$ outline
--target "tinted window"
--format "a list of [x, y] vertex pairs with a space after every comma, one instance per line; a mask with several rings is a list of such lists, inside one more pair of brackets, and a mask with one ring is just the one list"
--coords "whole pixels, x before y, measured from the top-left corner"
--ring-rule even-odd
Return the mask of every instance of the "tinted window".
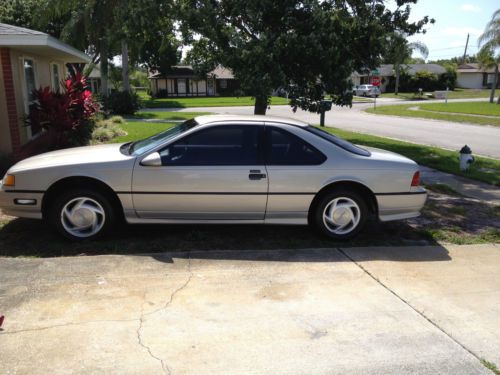
[[227, 125], [225, 126], [218, 126], [202, 130], [185, 137], [164, 149], [160, 153], [163, 165], [258, 165], [263, 163], [259, 159], [259, 141], [260, 127], [249, 125]]
[[282, 129], [277, 128], [267, 127], [266, 158], [267, 165], [317, 165], [322, 163], [327, 159], [324, 155], [316, 149], [298, 137]]
[[370, 156], [371, 154], [369, 151], [355, 145], [343, 139], [321, 129], [311, 126], [304, 128], [310, 132], [315, 134], [320, 137], [340, 147], [345, 150], [358, 155], [365, 156]]

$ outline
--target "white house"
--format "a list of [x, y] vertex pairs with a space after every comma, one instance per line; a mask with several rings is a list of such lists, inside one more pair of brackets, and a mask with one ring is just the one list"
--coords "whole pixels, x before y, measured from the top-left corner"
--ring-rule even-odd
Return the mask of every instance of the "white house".
[[[484, 69], [480, 68], [478, 63], [467, 63], [459, 66], [457, 70], [457, 86], [463, 88], [477, 89], [486, 88], [491, 88], [493, 80], [494, 74], [494, 68]], [[497, 77], [497, 87], [500, 87], [500, 77]]]

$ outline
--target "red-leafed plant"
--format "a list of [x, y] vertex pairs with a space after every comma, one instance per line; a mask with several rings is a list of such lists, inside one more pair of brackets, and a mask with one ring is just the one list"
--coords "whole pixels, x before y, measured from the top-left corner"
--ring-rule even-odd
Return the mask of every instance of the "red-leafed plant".
[[52, 148], [56, 149], [79, 145], [87, 144], [91, 136], [94, 122], [92, 117], [101, 110], [99, 103], [94, 100], [91, 92], [88, 88], [86, 77], [78, 67], [74, 66], [69, 66], [69, 75], [67, 79], [62, 82], [64, 89], [62, 93], [52, 92], [49, 87], [41, 88], [34, 91], [32, 96], [33, 100], [27, 120], [28, 125], [32, 127], [33, 132], [37, 132], [42, 129], [46, 130], [53, 139]]

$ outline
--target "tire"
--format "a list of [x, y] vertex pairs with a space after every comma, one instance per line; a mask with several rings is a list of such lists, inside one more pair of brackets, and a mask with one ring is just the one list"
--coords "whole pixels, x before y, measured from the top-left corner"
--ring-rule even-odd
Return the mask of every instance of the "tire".
[[50, 224], [62, 235], [68, 239], [75, 241], [94, 240], [108, 233], [112, 228], [116, 222], [116, 213], [108, 197], [104, 194], [96, 190], [86, 189], [73, 189], [63, 193], [54, 200], [49, 211], [48, 219]]
[[[323, 234], [331, 238], [342, 240], [348, 239], [357, 235], [363, 228], [366, 222], [368, 215], [368, 209], [366, 201], [361, 195], [356, 192], [343, 189], [333, 190], [321, 197], [313, 212], [313, 222], [316, 228]], [[333, 208], [336, 213], [332, 212]]]

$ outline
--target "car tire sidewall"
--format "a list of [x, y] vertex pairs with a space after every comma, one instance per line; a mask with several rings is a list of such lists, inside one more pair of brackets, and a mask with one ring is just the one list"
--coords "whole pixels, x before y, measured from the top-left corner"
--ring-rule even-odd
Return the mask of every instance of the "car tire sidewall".
[[[357, 235], [363, 228], [366, 222], [368, 215], [368, 207], [364, 198], [359, 193], [345, 190], [336, 190], [328, 193], [321, 197], [315, 208], [314, 215], [314, 225], [321, 233], [331, 238], [342, 240], [349, 239]], [[336, 234], [329, 231], [323, 222], [323, 213], [326, 206], [334, 199], [341, 197], [345, 197], [354, 200], [360, 209], [360, 220], [358, 224], [351, 232], [344, 234]]]
[[[108, 197], [100, 192], [88, 189], [76, 189], [63, 193], [55, 199], [50, 210], [49, 219], [50, 224], [62, 235], [68, 239], [74, 241], [84, 241], [97, 239], [109, 233], [116, 222], [116, 215], [113, 206], [112, 206]], [[100, 231], [93, 235], [88, 237], [77, 237], [66, 231], [61, 221], [61, 212], [65, 205], [73, 199], [78, 198], [79, 197], [86, 197], [96, 201], [103, 207], [105, 214], [104, 224]]]

